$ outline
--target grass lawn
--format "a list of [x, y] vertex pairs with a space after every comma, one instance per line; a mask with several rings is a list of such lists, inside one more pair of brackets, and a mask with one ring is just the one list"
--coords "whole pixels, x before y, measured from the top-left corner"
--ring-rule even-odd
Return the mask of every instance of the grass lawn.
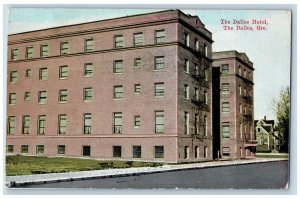
[[58, 173], [76, 171], [98, 170], [110, 168], [119, 168], [140, 167], [150, 167], [161, 166], [161, 163], [153, 163], [125, 161], [103, 161], [87, 159], [70, 158], [58, 157], [46, 157], [24, 156], [17, 155], [13, 156], [6, 156], [6, 176], [25, 175], [37, 174], [48, 173]]
[[256, 158], [266, 158], [264, 159], [273, 158], [287, 158], [288, 160], [289, 156], [287, 153], [256, 153]]

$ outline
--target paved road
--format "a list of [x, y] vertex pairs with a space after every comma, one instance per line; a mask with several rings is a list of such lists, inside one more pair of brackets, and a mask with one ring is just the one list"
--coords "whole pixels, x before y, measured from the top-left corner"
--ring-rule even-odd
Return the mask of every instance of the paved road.
[[151, 174], [136, 176], [113, 178], [78, 181], [36, 185], [31, 185], [23, 186], [22, 188], [26, 187], [31, 188], [115, 188], [119, 189], [130, 188], [140, 189], [159, 188], [168, 188], [172, 189], [177, 188], [196, 188], [207, 189], [214, 188], [223, 189], [227, 188], [244, 189], [275, 189], [284, 188], [288, 180], [288, 161], [277, 161], [279, 162], [260, 163], [235, 166], [220, 167], [200, 169]]

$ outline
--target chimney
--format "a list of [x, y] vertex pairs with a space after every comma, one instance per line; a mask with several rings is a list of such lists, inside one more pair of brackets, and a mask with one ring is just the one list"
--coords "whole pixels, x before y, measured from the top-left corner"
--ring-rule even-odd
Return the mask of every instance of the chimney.
[[266, 116], [264, 116], [264, 120], [266, 120]]

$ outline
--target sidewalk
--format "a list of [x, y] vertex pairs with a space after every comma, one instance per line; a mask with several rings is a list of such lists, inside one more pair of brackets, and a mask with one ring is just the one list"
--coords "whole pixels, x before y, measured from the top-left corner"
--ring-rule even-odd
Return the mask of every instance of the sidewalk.
[[205, 168], [226, 166], [230, 166], [237, 165], [258, 163], [278, 161], [287, 160], [286, 158], [262, 159], [257, 158], [257, 159], [238, 160], [228, 161], [220, 161], [197, 163], [186, 164], [172, 165], [165, 165], [158, 167], [146, 167], [136, 168], [114, 169], [99, 170], [89, 171], [71, 172], [65, 173], [39, 174], [34, 175], [14, 176], [6, 176], [6, 185], [9, 187], [18, 187], [23, 185], [34, 184], [52, 183], [57, 182], [70, 181], [81, 180], [96, 179], [116, 177], [120, 177], [141, 175], [154, 173], [158, 173], [172, 171], [187, 170]]

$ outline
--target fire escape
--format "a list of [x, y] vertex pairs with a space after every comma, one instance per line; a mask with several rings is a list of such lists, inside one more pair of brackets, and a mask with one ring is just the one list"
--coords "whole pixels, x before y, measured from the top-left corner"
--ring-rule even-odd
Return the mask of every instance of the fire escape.
[[195, 113], [198, 117], [195, 118], [195, 127], [194, 132], [191, 133], [192, 137], [198, 139], [202, 141], [207, 138], [207, 120], [206, 116], [208, 115], [207, 112], [209, 112], [208, 99], [207, 100], [208, 93], [207, 93], [209, 86], [209, 84], [207, 80], [208, 79], [206, 71], [210, 66], [210, 63], [206, 56], [205, 49], [206, 48], [202, 47], [198, 49], [200, 50], [193, 50], [194, 55], [195, 55], [192, 61], [195, 65], [194, 69], [190, 72], [192, 72], [192, 77], [196, 80], [195, 93], [191, 100], [194, 105]]

